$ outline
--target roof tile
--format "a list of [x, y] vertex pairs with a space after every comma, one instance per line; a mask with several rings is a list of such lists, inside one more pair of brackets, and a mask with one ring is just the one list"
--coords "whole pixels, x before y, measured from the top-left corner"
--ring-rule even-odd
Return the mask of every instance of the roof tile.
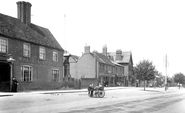
[[40, 45], [47, 46], [57, 49], [64, 51], [60, 45], [56, 40], [52, 34], [48, 29], [32, 24], [29, 26], [28, 26], [20, 21], [19, 19], [5, 15], [0, 13], [0, 34], [4, 35], [5, 36], [17, 39], [23, 40], [28, 42], [35, 43]]

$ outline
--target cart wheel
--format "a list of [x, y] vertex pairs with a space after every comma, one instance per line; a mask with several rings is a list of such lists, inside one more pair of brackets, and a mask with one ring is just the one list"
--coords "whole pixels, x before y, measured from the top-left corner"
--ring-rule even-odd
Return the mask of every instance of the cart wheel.
[[105, 91], [103, 90], [99, 90], [98, 92], [98, 96], [99, 98], [103, 98], [105, 95]]

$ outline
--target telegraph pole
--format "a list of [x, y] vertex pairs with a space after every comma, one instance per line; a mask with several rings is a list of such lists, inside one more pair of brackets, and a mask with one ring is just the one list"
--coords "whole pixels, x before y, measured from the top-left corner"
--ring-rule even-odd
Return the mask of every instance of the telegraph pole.
[[166, 73], [165, 78], [165, 90], [166, 92], [168, 88], [167, 84], [168, 86], [167, 81], [167, 61], [168, 63], [167, 59], [167, 55], [166, 53], [165, 60], [165, 75]]
[[64, 32], [65, 44], [64, 51], [67, 51], [66, 46], [66, 14], [64, 14]]

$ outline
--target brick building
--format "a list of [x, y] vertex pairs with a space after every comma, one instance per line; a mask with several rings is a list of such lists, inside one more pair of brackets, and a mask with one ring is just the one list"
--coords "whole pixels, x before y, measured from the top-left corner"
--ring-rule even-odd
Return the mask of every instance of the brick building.
[[118, 49], [118, 50], [115, 51], [117, 52], [110, 52], [108, 53], [108, 57], [114, 61], [115, 62], [123, 66], [124, 66], [124, 71], [125, 79], [124, 77], [125, 85], [126, 86], [131, 85], [132, 78], [131, 78], [133, 70], [133, 64], [132, 53], [130, 51], [124, 52], [122, 50]]
[[24, 90], [47, 89], [61, 88], [61, 83], [63, 79], [63, 50], [50, 31], [46, 28], [31, 23], [31, 4], [27, 2], [22, 1], [17, 3], [18, 13], [18, 18], [16, 18], [2, 14], [0, 14], [0, 91], [11, 91], [12, 79], [13, 77], [17, 77], [19, 84], [18, 89], [19, 91]]

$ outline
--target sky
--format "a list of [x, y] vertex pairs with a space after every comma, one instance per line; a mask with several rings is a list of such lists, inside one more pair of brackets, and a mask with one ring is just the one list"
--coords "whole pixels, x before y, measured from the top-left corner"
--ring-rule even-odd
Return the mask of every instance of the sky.
[[[143, 60], [147, 60], [151, 61], [158, 71], [165, 75], [166, 75], [165, 66], [165, 55], [167, 55], [168, 66], [167, 69], [167, 75], [172, 76], [175, 74], [180, 72], [185, 74], [184, 66], [185, 62], [184, 40], [185, 34], [185, 0], [114, 0], [28, 0], [25, 2], [29, 2], [32, 4], [31, 11], [31, 22], [35, 24], [49, 29], [60, 44], [63, 49], [67, 50], [71, 54], [81, 56], [84, 51], [84, 46], [89, 44], [91, 52], [95, 50], [101, 52], [104, 45], [106, 45], [109, 52], [116, 52], [117, 49], [121, 49], [123, 51], [131, 51], [133, 59], [134, 66]], [[17, 6], [16, 2], [19, 0], [2, 0], [0, 6], [0, 13], [8, 15], [17, 18]]]

